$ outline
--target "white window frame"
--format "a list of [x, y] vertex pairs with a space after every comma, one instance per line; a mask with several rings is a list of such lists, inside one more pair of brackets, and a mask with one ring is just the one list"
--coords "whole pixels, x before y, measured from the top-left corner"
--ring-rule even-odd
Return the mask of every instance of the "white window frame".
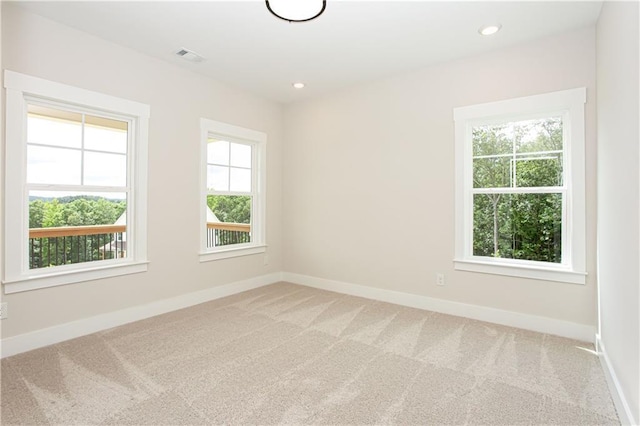
[[[265, 238], [266, 224], [266, 151], [267, 135], [261, 132], [201, 117], [201, 149], [200, 156], [201, 160], [200, 223], [200, 261], [204, 262], [242, 256], [264, 253], [267, 247]], [[252, 146], [252, 196], [251, 217], [251, 242], [208, 248], [207, 243], [207, 195], [213, 192], [207, 189], [207, 148], [208, 140], [211, 136], [231, 142], [247, 144]], [[248, 194], [228, 192], [224, 195], [246, 195]]]
[[[585, 130], [584, 107], [586, 100], [586, 87], [476, 105], [454, 108], [456, 181], [455, 186], [455, 247], [454, 268], [458, 270], [580, 284], [585, 284], [586, 274], [585, 175]], [[473, 165], [472, 128], [478, 125], [522, 120], [559, 115], [563, 118], [563, 198], [562, 264], [546, 262], [475, 256], [473, 254]]]
[[[147, 164], [148, 126], [150, 109], [148, 105], [47, 80], [11, 71], [5, 69], [4, 84], [6, 91], [6, 138], [3, 258], [4, 266], [3, 284], [5, 293], [13, 293], [147, 271]], [[126, 118], [130, 126], [127, 156], [127, 190], [129, 198], [127, 202], [127, 257], [29, 270], [28, 258], [29, 200], [26, 180], [27, 172], [27, 106], [29, 102], [41, 103], [88, 113], [98, 113], [120, 119]], [[68, 190], [82, 190], [83, 186], [68, 186]], [[60, 189], [60, 185], [54, 185], [50, 188]], [[40, 185], [41, 189], [46, 189], [46, 185]]]

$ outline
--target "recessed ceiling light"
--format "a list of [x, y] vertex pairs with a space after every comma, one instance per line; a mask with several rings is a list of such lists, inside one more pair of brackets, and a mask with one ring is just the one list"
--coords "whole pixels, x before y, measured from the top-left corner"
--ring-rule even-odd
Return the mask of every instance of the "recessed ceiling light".
[[479, 28], [478, 32], [482, 35], [485, 36], [492, 35], [496, 33], [501, 30], [501, 25], [499, 24], [493, 24], [491, 25], [485, 25]]
[[305, 87], [305, 84], [301, 82], [296, 82], [291, 85], [296, 89], [301, 89]]

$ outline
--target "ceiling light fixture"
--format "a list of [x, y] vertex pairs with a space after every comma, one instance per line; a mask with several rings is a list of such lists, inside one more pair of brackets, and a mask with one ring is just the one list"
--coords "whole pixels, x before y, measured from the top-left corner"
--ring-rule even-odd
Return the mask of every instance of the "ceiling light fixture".
[[478, 31], [480, 35], [487, 36], [492, 35], [496, 33], [500, 30], [502, 26], [499, 24], [494, 24], [490, 25], [485, 25], [481, 27], [480, 27]]
[[310, 21], [320, 16], [325, 11], [326, 5], [326, 0], [265, 0], [267, 9], [275, 16], [280, 19], [290, 22], [305, 22]]
[[291, 85], [296, 89], [301, 89], [305, 87], [305, 84], [301, 82], [296, 82]]

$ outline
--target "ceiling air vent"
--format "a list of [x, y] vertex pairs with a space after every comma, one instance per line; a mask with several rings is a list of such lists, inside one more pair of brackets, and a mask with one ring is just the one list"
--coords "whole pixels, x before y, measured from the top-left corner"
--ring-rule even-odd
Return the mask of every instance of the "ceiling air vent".
[[193, 62], [201, 62], [205, 60], [205, 58], [198, 54], [190, 50], [183, 48], [180, 49], [180, 50], [176, 52], [176, 55], [186, 60]]

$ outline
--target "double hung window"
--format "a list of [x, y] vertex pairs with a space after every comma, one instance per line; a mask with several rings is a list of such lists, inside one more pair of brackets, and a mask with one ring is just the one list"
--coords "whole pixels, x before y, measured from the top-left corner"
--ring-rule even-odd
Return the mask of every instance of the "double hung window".
[[584, 113], [585, 89], [576, 89], [548, 94], [455, 109], [456, 135], [456, 269], [578, 283], [584, 283], [585, 259], [584, 152]]
[[201, 124], [202, 136], [202, 192], [201, 245], [202, 261], [264, 252], [264, 164], [266, 137], [263, 133], [202, 118]]
[[4, 78], [7, 91], [7, 129], [5, 229], [5, 290], [9, 292], [32, 289], [146, 270], [146, 138], [149, 109], [146, 105], [7, 71]]

